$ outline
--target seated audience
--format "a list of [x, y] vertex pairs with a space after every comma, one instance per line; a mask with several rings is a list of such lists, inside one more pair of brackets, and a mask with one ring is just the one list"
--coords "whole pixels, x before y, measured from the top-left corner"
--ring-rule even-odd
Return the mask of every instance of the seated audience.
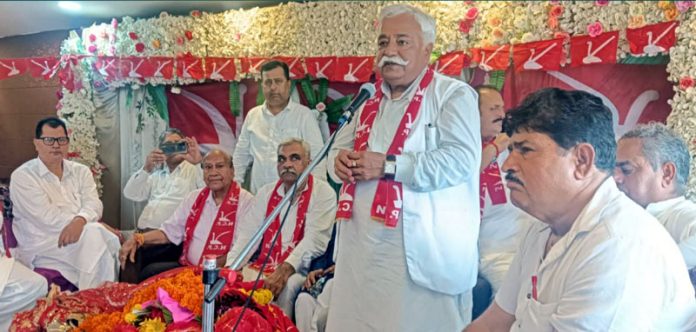
[[69, 148], [69, 139], [65, 124], [59, 118], [49, 117], [38, 122], [35, 132], [34, 144], [39, 156], [23, 164], [11, 174], [10, 193], [14, 212], [13, 230], [19, 244], [15, 252], [18, 260], [30, 268], [45, 268], [59, 271], [63, 277], [81, 289], [95, 288], [105, 281], [114, 281], [118, 270], [116, 257], [120, 244], [118, 238], [98, 222], [101, 217], [103, 207], [99, 197], [92, 173], [88, 167], [66, 159]]
[[212, 150], [202, 159], [203, 175], [206, 187], [188, 194], [170, 217], [162, 225], [159, 229], [136, 234], [122, 245], [119, 259], [124, 265], [128, 257], [134, 263], [136, 251], [144, 245], [159, 245], [171, 243], [178, 245], [183, 243], [183, 251], [178, 262], [160, 262], [147, 265], [140, 274], [139, 279], [143, 280], [149, 277], [176, 267], [188, 265], [200, 265], [204, 256], [213, 255], [218, 258], [218, 266], [223, 266], [230, 248], [239, 235], [239, 222], [252, 205], [253, 196], [234, 182], [234, 173], [231, 157], [221, 150]]
[[[36, 300], [46, 295], [48, 287], [46, 279], [40, 275], [29, 269], [14, 259], [6, 256], [2, 244], [2, 239], [0, 239], [0, 331], [8, 331], [11, 322], [14, 314], [34, 307]], [[0, 212], [0, 224], [2, 224], [3, 217]]]
[[689, 269], [696, 267], [696, 205], [684, 197], [690, 170], [689, 163], [691, 159], [686, 144], [678, 135], [663, 124], [657, 123], [652, 123], [648, 125], [640, 125], [622, 136], [618, 143], [616, 165], [614, 176], [619, 188], [629, 197], [658, 219], [677, 243]]
[[549, 88], [533, 93], [507, 115], [507, 132], [511, 137], [510, 154], [503, 167], [514, 204], [541, 221], [530, 226], [523, 239], [506, 277], [491, 306], [465, 330], [472, 331], [685, 331], [694, 327], [696, 300], [687, 272], [677, 246], [664, 229], [655, 219], [620, 192], [611, 176], [614, 168], [616, 146], [611, 113], [599, 98], [585, 92]]
[[[286, 211], [285, 207], [264, 234], [258, 257], [245, 270], [245, 280], [254, 280], [266, 259], [270, 255], [263, 272], [266, 276], [264, 286], [273, 292], [276, 298], [276, 302], [292, 320], [294, 309], [294, 302], [304, 282], [310, 261], [324, 252], [330, 239], [336, 208], [336, 196], [334, 190], [324, 181], [309, 175], [306, 181], [297, 186], [286, 221], [281, 230], [280, 221]], [[279, 144], [277, 151], [277, 171], [280, 178], [277, 182], [265, 185], [258, 191], [253, 208], [244, 223], [240, 228], [239, 241], [235, 242], [228, 258], [229, 263], [240, 255], [243, 248], [261, 225], [266, 216], [268, 216], [287, 193], [291, 192], [294, 183], [310, 162], [310, 146], [302, 139], [290, 139]], [[280, 234], [276, 245], [272, 245], [272, 239], [280, 228]], [[244, 257], [245, 263], [249, 257]]]
[[[508, 146], [509, 138], [507, 134], [502, 132], [502, 122], [505, 115], [502, 95], [492, 86], [483, 85], [475, 88], [479, 96], [479, 109], [481, 117], [481, 136], [483, 144], [480, 184], [481, 221], [479, 237], [479, 252], [480, 258], [479, 273], [490, 283], [493, 295], [499, 289], [517, 250], [520, 236], [533, 218], [513, 205], [509, 198], [509, 189], [505, 188], [506, 181], [502, 175], [500, 169], [508, 156]], [[474, 308], [479, 301], [484, 299], [475, 299]]]

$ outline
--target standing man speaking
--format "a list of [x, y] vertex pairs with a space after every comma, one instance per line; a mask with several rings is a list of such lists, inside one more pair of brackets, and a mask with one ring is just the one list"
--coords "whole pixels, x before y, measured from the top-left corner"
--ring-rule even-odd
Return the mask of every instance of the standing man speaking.
[[471, 292], [477, 277], [477, 241], [479, 228], [479, 169], [481, 161], [481, 143], [480, 122], [475, 91], [465, 83], [437, 74], [427, 67], [435, 38], [435, 20], [418, 9], [405, 5], [391, 5], [381, 11], [377, 61], [383, 82], [378, 82], [376, 93], [355, 116], [352, 122], [340, 132], [329, 158], [331, 176], [343, 183], [339, 198], [337, 216], [339, 223], [336, 270], [326, 331], [460, 331], [471, 319]]

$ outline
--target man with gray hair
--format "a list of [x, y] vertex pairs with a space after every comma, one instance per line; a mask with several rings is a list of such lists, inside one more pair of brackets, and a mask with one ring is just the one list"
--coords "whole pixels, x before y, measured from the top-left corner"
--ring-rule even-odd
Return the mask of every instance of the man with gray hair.
[[[277, 150], [277, 172], [280, 179], [273, 183], [267, 184], [260, 188], [255, 198], [253, 207], [240, 225], [239, 237], [228, 255], [227, 262], [231, 263], [238, 256], [265, 219], [276, 207], [286, 194], [293, 194], [290, 209], [285, 206], [264, 234], [260, 247], [260, 252], [243, 271], [245, 280], [255, 280], [262, 267], [265, 278], [264, 287], [272, 291], [277, 303], [291, 319], [294, 314], [295, 300], [306, 278], [311, 260], [323, 254], [330, 239], [336, 211], [336, 196], [334, 190], [326, 182], [311, 175], [302, 183], [295, 183], [299, 176], [307, 167], [311, 160], [311, 152], [309, 144], [302, 139], [291, 138], [279, 143]], [[279, 230], [280, 234], [276, 244], [272, 241]], [[286, 223], [280, 225], [287, 211]], [[248, 261], [253, 251], [243, 261]], [[268, 261], [264, 267], [264, 260]]]
[[343, 183], [339, 196], [337, 217], [339, 221], [336, 248], [337, 261], [327, 325], [327, 331], [457, 331], [470, 322], [472, 305], [471, 291], [477, 280], [479, 216], [479, 170], [481, 162], [481, 142], [480, 121], [475, 91], [465, 83], [437, 74], [427, 67], [435, 39], [435, 20], [417, 8], [400, 4], [385, 7], [380, 14], [377, 61], [382, 80], [378, 82], [376, 94], [357, 112], [352, 122], [339, 133], [329, 159], [331, 176]]
[[689, 269], [696, 267], [696, 204], [688, 200], [684, 196], [690, 169], [690, 156], [685, 142], [673, 131], [663, 124], [659, 123], [651, 123], [647, 125], [641, 125], [623, 135], [618, 144], [616, 165], [614, 177], [620, 189], [634, 201], [643, 207], [660, 221], [677, 243]]
[[240, 223], [245, 222], [242, 217], [246, 215], [253, 203], [253, 196], [234, 181], [234, 172], [232, 159], [228, 153], [218, 149], [212, 149], [202, 160], [203, 176], [206, 187], [188, 193], [168, 219], [157, 229], [142, 233], [137, 233], [122, 245], [119, 255], [119, 259], [123, 267], [127, 260], [134, 263], [136, 252], [144, 246], [169, 244], [182, 245], [183, 250], [177, 262], [160, 262], [148, 264], [140, 273], [139, 280], [141, 281], [162, 272], [181, 266], [201, 266], [204, 257], [212, 255], [216, 257], [218, 266], [225, 265], [228, 252], [239, 236]]

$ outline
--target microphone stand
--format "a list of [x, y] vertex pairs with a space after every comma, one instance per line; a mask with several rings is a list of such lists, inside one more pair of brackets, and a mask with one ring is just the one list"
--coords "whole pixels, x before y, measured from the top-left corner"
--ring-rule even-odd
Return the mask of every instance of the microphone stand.
[[[214, 300], [226, 282], [224, 278], [218, 277], [218, 270], [215, 266], [215, 261], [209, 263], [211, 266], [206, 268], [206, 264], [204, 263], [203, 281], [205, 286], [204, 289], [204, 297], [202, 327], [202, 332], [212, 332], [214, 323]], [[230, 266], [230, 269], [237, 271], [243, 263], [243, 260], [262, 238], [267, 229], [279, 214], [284, 206], [290, 202], [293, 195], [285, 195], [279, 203], [269, 215], [265, 218], [263, 223], [244, 247], [240, 254], [235, 259]], [[327, 157], [329, 149], [333, 146], [337, 135], [351, 120], [357, 107], [349, 107], [343, 114], [339, 121], [338, 127], [330, 137], [315, 158], [301, 174], [295, 182], [294, 187], [296, 188], [298, 184], [303, 183], [310, 173], [323, 159]], [[242, 318], [240, 313], [239, 322]]]

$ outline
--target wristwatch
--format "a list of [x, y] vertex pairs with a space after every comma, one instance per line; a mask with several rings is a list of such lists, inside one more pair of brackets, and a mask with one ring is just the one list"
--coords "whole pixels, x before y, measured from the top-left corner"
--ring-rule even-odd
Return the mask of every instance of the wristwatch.
[[388, 180], [394, 180], [396, 172], [396, 156], [394, 155], [387, 155], [386, 158], [384, 165], [384, 178]]

